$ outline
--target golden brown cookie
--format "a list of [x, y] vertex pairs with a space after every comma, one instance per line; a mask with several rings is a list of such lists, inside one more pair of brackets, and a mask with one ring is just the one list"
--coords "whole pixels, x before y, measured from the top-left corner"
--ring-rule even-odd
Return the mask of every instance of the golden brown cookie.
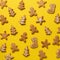
[[30, 31], [32, 32], [32, 34], [38, 33], [38, 32], [37, 28], [33, 25], [31, 23], [30, 27]]
[[12, 42], [11, 47], [13, 53], [17, 51], [19, 51], [18, 47], [14, 42], [13, 44]]
[[56, 33], [60, 33], [60, 27], [58, 27], [58, 32]]
[[46, 53], [42, 51], [44, 50], [40, 50], [39, 53], [40, 60], [42, 60], [46, 58], [48, 57], [44, 54]]
[[11, 30], [11, 35], [15, 35], [19, 32], [17, 32], [15, 27], [13, 26], [11, 26], [10, 32]]
[[45, 25], [45, 29], [46, 35], [51, 35], [52, 31], [47, 27]]
[[37, 2], [39, 4], [39, 8], [42, 7], [46, 8], [45, 7], [45, 4], [48, 2], [41, 0]]
[[5, 30], [4, 33], [0, 33], [1, 37], [2, 36], [1, 40], [4, 39], [8, 40], [7, 39], [7, 37], [11, 34], [7, 34]]
[[47, 12], [50, 14], [54, 14], [55, 13], [56, 5], [54, 4], [50, 4], [50, 10], [49, 8]]
[[55, 17], [54, 23], [55, 22], [57, 24], [59, 24], [60, 22], [60, 15], [58, 13]]
[[0, 15], [0, 21], [3, 26], [5, 23], [8, 23], [7, 19], [5, 19], [7, 18], [2, 15]]
[[1, 47], [0, 48], [1, 53], [2, 52], [6, 52], [6, 47], [7, 49], [6, 44], [5, 42], [4, 45], [3, 43]]
[[12, 17], [14, 17], [16, 15], [15, 11], [11, 8], [8, 8], [9, 15]]
[[46, 47], [48, 50], [48, 47], [50, 44], [47, 39], [45, 41], [41, 41], [42, 45], [42, 48]]
[[18, 9], [23, 10], [25, 9], [25, 5], [23, 1], [24, 0], [21, 0], [19, 4]]
[[0, 3], [1, 9], [4, 9], [2, 8], [7, 7], [6, 3], [8, 2], [5, 0], [1, 0]]
[[22, 37], [18, 40], [25, 42], [26, 44], [27, 34], [25, 31], [21, 36]]
[[58, 49], [56, 54], [57, 56], [55, 57], [60, 58], [60, 49]]
[[26, 23], [26, 18], [25, 14], [22, 18], [21, 16], [20, 23], [21, 25], [25, 25]]
[[38, 47], [38, 42], [36, 37], [34, 37], [30, 40], [32, 40], [31, 48], [34, 49]]
[[55, 45], [60, 46], [60, 41], [59, 36], [55, 36], [53, 43], [53, 45]]
[[6, 60], [11, 60], [15, 57], [11, 56], [11, 54], [7, 54], [5, 57]]
[[30, 13], [30, 17], [37, 16], [36, 10], [32, 7], [31, 6], [29, 13]]
[[44, 17], [42, 15], [41, 17], [37, 17], [37, 19], [36, 23], [40, 23], [40, 25], [44, 24], [42, 23], [45, 22]]
[[26, 57], [28, 57], [30, 55], [29, 52], [29, 48], [27, 46], [24, 50], [24, 54], [22, 54]]

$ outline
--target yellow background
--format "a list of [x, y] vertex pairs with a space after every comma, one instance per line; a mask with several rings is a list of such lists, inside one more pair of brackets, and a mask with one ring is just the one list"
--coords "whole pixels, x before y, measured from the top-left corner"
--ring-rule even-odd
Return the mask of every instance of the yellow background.
[[[47, 3], [45, 6], [47, 7], [43, 8], [44, 7], [38, 8], [38, 6], [37, 1], [40, 1], [38, 0], [24, 0], [25, 6], [25, 10], [22, 11], [17, 8], [19, 4], [20, 0], [7, 0], [7, 5], [8, 5], [7, 9], [6, 7], [3, 9], [0, 8], [0, 15], [4, 15], [4, 16], [8, 18], [6, 19], [10, 22], [9, 23], [2, 26], [0, 22], [0, 33], [3, 33], [6, 29], [7, 33], [10, 33], [10, 28], [12, 24], [17, 29], [18, 33], [16, 36], [12, 36], [12, 35], [9, 36], [7, 41], [5, 40], [1, 40], [0, 38], [0, 46], [4, 43], [8, 44], [7, 45], [7, 52], [5, 53], [0, 52], [0, 60], [5, 60], [4, 56], [9, 53], [12, 53], [12, 55], [12, 56], [16, 57], [12, 60], [39, 60], [40, 58], [38, 55], [40, 50], [42, 50], [46, 53], [47, 57], [48, 58], [43, 60], [60, 60], [60, 59], [57, 59], [56, 56], [56, 52], [58, 48], [59, 50], [60, 46], [54, 46], [52, 45], [53, 39], [56, 35], [60, 35], [58, 34], [57, 33], [57, 29], [60, 25], [60, 24], [58, 24], [54, 23], [54, 19], [58, 12], [59, 14], [60, 12], [60, 0], [43, 0], [48, 2]], [[42, 26], [39, 25], [41, 24], [36, 24], [37, 17], [33, 16], [35, 17], [30, 17], [29, 14], [30, 16], [29, 11], [30, 7], [34, 7], [34, 8], [36, 11], [38, 15], [38, 17], [43, 16], [44, 16], [44, 18], [46, 22], [42, 24]], [[37, 49], [31, 49], [30, 46], [32, 44], [31, 39], [33, 37], [37, 37], [38, 38], [38, 42], [39, 46]], [[56, 10], [55, 14], [48, 14], [47, 11], [49, 7], [49, 5], [52, 3], [56, 4]], [[23, 32], [27, 32], [28, 36], [28, 39], [26, 40], [27, 42], [26, 43], [19, 41], [20, 36]], [[49, 39], [48, 40], [51, 44], [48, 49], [40, 47], [43, 45], [41, 45], [41, 41], [44, 41], [45, 39]], [[11, 43], [17, 43], [15, 44], [19, 46], [18, 47], [20, 50], [21, 51], [13, 53], [11, 51], [10, 47], [11, 49]], [[39, 31], [39, 33], [37, 33], [33, 35], [32, 36], [30, 29], [29, 31], [30, 27], [31, 24], [35, 25]], [[20, 18], [24, 15], [26, 15], [27, 19], [26, 21], [26, 25], [24, 26], [23, 26], [19, 24]], [[8, 7], [9, 7], [13, 8], [16, 13], [16, 16], [15, 17], [11, 17], [9, 16]], [[24, 50], [24, 49], [27, 45], [29, 47], [30, 55], [29, 57], [25, 57], [23, 56]], [[52, 33], [52, 35], [48, 36], [45, 34], [44, 28], [45, 26], [49, 27], [51, 29]], [[1, 35], [0, 37], [1, 39]]]

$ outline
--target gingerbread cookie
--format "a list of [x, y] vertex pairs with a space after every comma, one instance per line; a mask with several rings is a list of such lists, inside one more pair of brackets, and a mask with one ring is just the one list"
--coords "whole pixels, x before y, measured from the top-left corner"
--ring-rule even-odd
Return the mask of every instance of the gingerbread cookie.
[[37, 16], [36, 10], [32, 7], [31, 6], [29, 13], [30, 13], [30, 17]]
[[50, 4], [50, 10], [49, 8], [47, 12], [50, 14], [54, 14], [55, 13], [56, 5], [54, 4]]
[[22, 54], [26, 57], [28, 57], [30, 55], [29, 52], [29, 48], [27, 46], [24, 50], [24, 54]]
[[25, 42], [26, 44], [27, 34], [25, 31], [21, 36], [22, 37], [18, 40]]
[[11, 26], [10, 32], [11, 30], [11, 35], [15, 35], [19, 32], [17, 32], [15, 27], [13, 26]]
[[56, 54], [57, 56], [55, 57], [60, 58], [60, 49], [58, 49]]
[[6, 31], [3, 32], [5, 33], [0, 33], [1, 37], [2, 36], [1, 40], [4, 39], [6, 39], [7, 41], [7, 37], [10, 35], [6, 33]]
[[26, 16], [24, 15], [25, 16], [21, 17], [20, 23], [21, 25], [25, 25], [26, 23]]
[[53, 43], [53, 45], [55, 45], [59, 46], [60, 45], [60, 41], [59, 36], [55, 36]]
[[55, 17], [54, 23], [55, 22], [57, 24], [59, 24], [60, 22], [60, 15], [58, 13]]
[[2, 15], [0, 15], [0, 21], [3, 26], [5, 23], [8, 23], [7, 19], [5, 19], [7, 18]]
[[45, 25], [45, 29], [46, 35], [51, 35], [52, 31], [47, 27]]
[[7, 7], [6, 3], [8, 2], [5, 0], [1, 0], [0, 3], [1, 9], [4, 9], [2, 8]]
[[60, 27], [58, 27], [58, 32], [56, 33], [60, 33]]
[[12, 42], [11, 47], [13, 53], [17, 51], [19, 51], [18, 47], [14, 42], [13, 44]]
[[24, 0], [20, 0], [22, 1], [19, 3], [18, 9], [23, 10], [25, 9], [25, 5], [23, 1]]
[[12, 8], [8, 8], [9, 14], [11, 17], [14, 17], [16, 14]]
[[38, 42], [36, 37], [35, 37], [31, 39], [32, 41], [31, 48], [34, 49], [38, 47]]
[[38, 21], [37, 19], [36, 23], [40, 23], [41, 26], [43, 22], [45, 22], [43, 15], [42, 17], [37, 17]]
[[41, 42], [42, 44], [42, 48], [46, 47], [48, 50], [48, 47], [50, 44], [47, 39], [46, 40]]
[[45, 4], [48, 2], [41, 0], [37, 2], [39, 4], [39, 8], [42, 7], [46, 8], [45, 7]]
[[30, 25], [30, 30], [32, 33], [33, 34], [38, 33], [38, 32], [37, 28], [33, 25]]
[[11, 56], [11, 54], [7, 54], [5, 57], [6, 60], [11, 60], [15, 57]]
[[6, 47], [7, 49], [6, 44], [5, 42], [4, 45], [3, 43], [1, 47], [0, 48], [1, 53], [2, 52], [6, 52]]
[[46, 58], [48, 57], [45, 55], [45, 51], [44, 53], [41, 49], [39, 52], [39, 54], [40, 60], [42, 60]]

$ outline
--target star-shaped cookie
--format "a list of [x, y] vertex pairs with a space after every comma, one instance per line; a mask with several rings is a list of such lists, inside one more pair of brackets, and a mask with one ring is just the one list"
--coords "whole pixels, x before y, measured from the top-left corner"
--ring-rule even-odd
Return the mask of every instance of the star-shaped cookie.
[[39, 4], [39, 8], [42, 7], [46, 8], [45, 7], [45, 4], [48, 2], [41, 0], [37, 2]]
[[7, 41], [7, 37], [10, 35], [6, 33], [6, 31], [3, 32], [5, 33], [0, 33], [1, 37], [2, 36], [1, 40], [4, 39], [6, 39]]
[[50, 44], [47, 39], [46, 40], [41, 42], [42, 44], [42, 48], [46, 47], [48, 50], [48, 47]]
[[44, 17], [42, 15], [41, 17], [37, 17], [38, 21], [37, 19], [36, 23], [40, 23], [41, 26], [44, 21], [45, 23]]

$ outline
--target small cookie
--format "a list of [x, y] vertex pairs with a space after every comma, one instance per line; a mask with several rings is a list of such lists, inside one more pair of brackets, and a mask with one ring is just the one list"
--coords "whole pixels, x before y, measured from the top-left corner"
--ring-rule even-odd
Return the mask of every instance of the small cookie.
[[58, 32], [56, 33], [60, 33], [60, 27], [58, 27]]
[[5, 23], [8, 23], [7, 19], [5, 19], [7, 18], [2, 15], [0, 15], [0, 21], [3, 26]]
[[26, 23], [26, 16], [24, 15], [25, 16], [21, 17], [20, 23], [21, 25], [25, 25]]
[[25, 31], [21, 36], [22, 37], [18, 40], [25, 42], [26, 44], [27, 34]]
[[19, 32], [17, 32], [15, 27], [13, 26], [11, 26], [10, 32], [11, 30], [11, 35], [15, 35]]
[[49, 8], [47, 12], [50, 14], [54, 14], [55, 13], [56, 5], [54, 4], [50, 4], [50, 10]]
[[22, 1], [19, 3], [18, 9], [23, 10], [25, 9], [25, 5], [23, 1], [24, 0], [20, 0]]
[[48, 50], [48, 47], [50, 44], [47, 39], [45, 41], [41, 41], [42, 45], [42, 48], [46, 47]]
[[12, 42], [11, 47], [13, 53], [17, 51], [19, 51], [18, 47], [14, 42], [13, 44]]
[[45, 22], [43, 15], [42, 17], [37, 17], [38, 21], [37, 19], [36, 23], [40, 23], [41, 26], [43, 22]]
[[46, 58], [48, 57], [45, 55], [45, 51], [44, 53], [41, 49], [39, 52], [39, 54], [40, 60], [42, 60]]
[[33, 25], [30, 25], [30, 30], [32, 33], [33, 34], [38, 33], [38, 32], [37, 28]]
[[55, 57], [60, 58], [60, 49], [58, 49], [56, 54], [57, 56]]
[[36, 9], [35, 11], [33, 7], [31, 7], [29, 13], [30, 13], [30, 17], [37, 16]]
[[57, 24], [59, 24], [60, 22], [60, 15], [58, 13], [55, 17], [54, 23], [55, 22]]
[[7, 49], [6, 44], [5, 42], [4, 45], [3, 43], [1, 47], [0, 48], [1, 53], [2, 52], [6, 52], [6, 47]]
[[36, 37], [35, 37], [31, 39], [32, 41], [31, 48], [34, 49], [38, 47], [38, 42]]
[[41, 7], [45, 8], [45, 4], [48, 2], [41, 0], [37, 2], [39, 5], [39, 9]]
[[15, 57], [11, 56], [11, 54], [7, 54], [5, 57], [6, 60], [11, 60]]
[[24, 54], [22, 54], [26, 57], [28, 57], [30, 55], [29, 52], [29, 48], [27, 46], [24, 50]]
[[55, 36], [53, 43], [53, 45], [55, 45], [60, 46], [60, 41], [59, 36]]
[[16, 14], [12, 8], [8, 8], [9, 14], [11, 17], [14, 17]]
[[8, 2], [4, 0], [1, 0], [0, 3], [1, 9], [4, 9], [2, 8], [7, 7], [6, 3]]
[[52, 31], [47, 27], [45, 25], [45, 29], [46, 35], [51, 35]]
[[5, 33], [0, 33], [1, 37], [2, 36], [1, 40], [4, 39], [6, 39], [7, 41], [7, 37], [10, 35], [6, 33], [6, 31], [3, 32]]

